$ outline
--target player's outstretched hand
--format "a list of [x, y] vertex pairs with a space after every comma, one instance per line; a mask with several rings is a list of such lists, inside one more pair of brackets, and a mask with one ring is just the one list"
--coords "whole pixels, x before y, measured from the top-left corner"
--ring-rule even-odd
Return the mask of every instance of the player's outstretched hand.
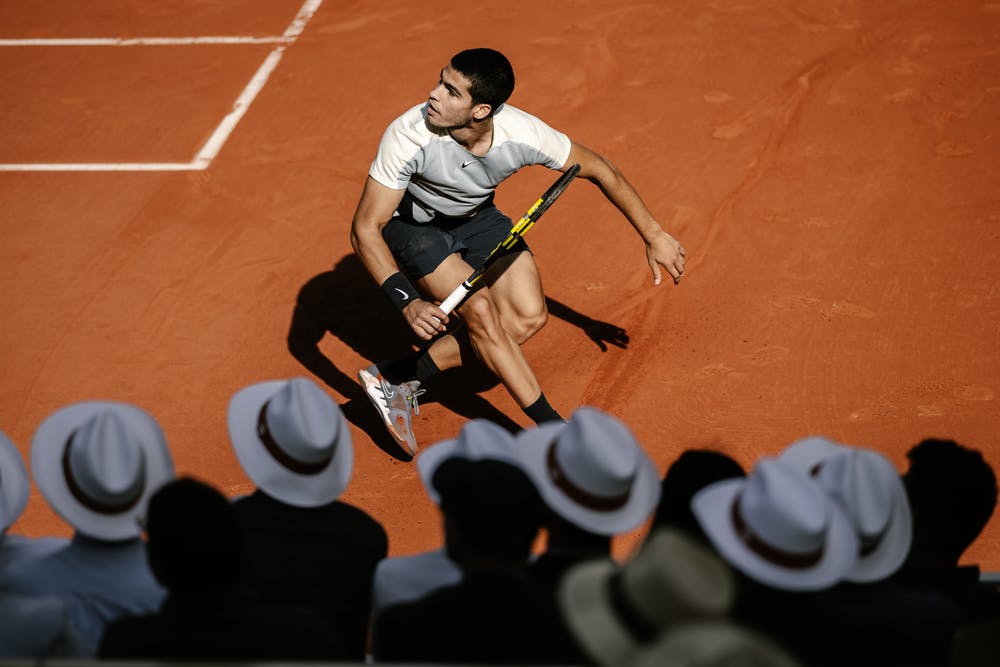
[[405, 307], [402, 312], [404, 317], [416, 334], [423, 340], [431, 340], [437, 335], [446, 331], [446, 325], [449, 318], [438, 306], [430, 302], [418, 298]]
[[677, 285], [685, 270], [685, 250], [678, 241], [665, 231], [661, 231], [658, 236], [647, 243], [646, 250], [647, 259], [653, 275], [655, 285], [660, 285], [662, 277], [662, 269], [666, 271]]

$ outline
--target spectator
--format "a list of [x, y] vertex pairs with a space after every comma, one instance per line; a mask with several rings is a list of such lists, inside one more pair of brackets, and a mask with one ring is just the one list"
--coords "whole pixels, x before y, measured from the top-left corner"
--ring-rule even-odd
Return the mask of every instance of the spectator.
[[728, 612], [735, 596], [735, 583], [729, 568], [709, 549], [677, 530], [662, 527], [652, 534], [643, 549], [622, 567], [609, 560], [595, 560], [580, 564], [569, 570], [560, 584], [558, 598], [561, 610], [571, 630], [593, 664], [605, 667], [616, 667], [632, 664], [640, 651], [663, 633], [669, 634], [691, 622], [722, 620]]
[[317, 611], [301, 607], [273, 607], [257, 603], [239, 590], [242, 574], [242, 538], [236, 514], [230, 502], [214, 488], [188, 477], [165, 484], [151, 498], [146, 524], [148, 561], [159, 582], [168, 590], [168, 596], [158, 613], [120, 619], [109, 625], [99, 650], [100, 658], [170, 660], [288, 660], [295, 659], [330, 660], [342, 657], [329, 627]]
[[516, 451], [522, 468], [526, 470], [543, 498], [547, 509], [544, 521], [548, 538], [545, 552], [531, 563], [529, 573], [533, 579], [554, 593], [561, 577], [573, 565], [591, 558], [611, 559], [612, 537], [638, 527], [647, 519], [659, 500], [659, 472], [626, 425], [616, 418], [592, 407], [583, 406], [574, 411], [567, 423], [544, 424], [525, 431], [516, 440]]
[[387, 536], [381, 524], [362, 510], [338, 499], [349, 483], [353, 467], [353, 451], [349, 428], [339, 408], [319, 386], [304, 377], [256, 384], [240, 390], [231, 399], [228, 412], [229, 432], [239, 463], [258, 488], [234, 504], [244, 530], [246, 581], [251, 591], [267, 602], [308, 606], [319, 611], [334, 630], [348, 658], [358, 660], [365, 656], [374, 566], [388, 553]]
[[439, 494], [448, 556], [461, 567], [463, 578], [459, 584], [443, 587], [414, 602], [388, 607], [376, 618], [373, 627], [373, 651], [376, 661], [413, 662], [450, 662], [506, 664], [542, 663], [549, 664], [579, 663], [582, 657], [561, 620], [553, 598], [525, 577], [525, 566], [541, 524], [543, 505], [533, 485], [524, 472], [514, 464], [490, 459], [473, 460], [451, 457], [435, 469], [432, 485]]
[[662, 480], [660, 498], [652, 520], [653, 527], [671, 527], [683, 530], [688, 534], [707, 541], [691, 509], [691, 500], [696, 493], [709, 484], [722, 480], [745, 477], [746, 473], [740, 463], [723, 452], [709, 449], [689, 449], [684, 451], [668, 468]]
[[151, 612], [158, 608], [165, 594], [147, 566], [139, 524], [151, 494], [175, 475], [172, 460], [160, 426], [149, 414], [134, 405], [104, 401], [89, 401], [66, 406], [45, 419], [37, 430], [31, 446], [31, 468], [37, 486], [52, 508], [75, 529], [70, 544], [46, 556], [19, 561], [8, 568], [5, 587], [22, 595], [62, 597], [69, 605], [70, 625], [80, 640], [79, 656], [93, 656], [106, 625], [122, 616]]
[[[446, 549], [441, 548], [413, 555], [385, 559], [378, 564], [374, 579], [372, 613], [374, 618], [386, 607], [415, 600], [440, 587], [458, 583], [461, 579], [461, 569], [448, 557]], [[469, 422], [463, 427], [457, 438], [443, 441], [421, 451], [416, 460], [418, 472], [428, 494], [435, 504], [440, 504], [440, 497], [432, 482], [434, 473], [443, 462], [453, 457], [470, 460], [493, 459], [514, 463], [513, 438], [507, 430], [485, 419], [477, 419]]]
[[844, 582], [813, 595], [809, 604], [819, 626], [836, 629], [840, 640], [832, 645], [810, 647], [809, 663], [817, 665], [943, 665], [947, 663], [957, 622], [957, 610], [944, 596], [913, 590], [888, 581], [903, 563], [911, 546], [912, 520], [906, 494], [896, 469], [888, 459], [874, 451], [841, 445], [825, 438], [812, 436], [793, 443], [778, 458], [812, 476], [849, 518], [859, 540], [859, 553], [854, 566], [844, 577]]
[[[0, 588], [0, 658], [41, 658], [74, 655], [77, 651], [69, 625], [68, 603], [57, 597], [31, 597], [9, 592]], [[7, 533], [9, 527], [19, 518], [26, 506], [29, 496], [29, 479], [25, 465], [15, 445], [4, 433], [0, 432], [0, 580], [3, 579], [9, 564], [27, 558], [44, 556], [66, 545], [65, 540], [47, 539], [32, 539]]]
[[694, 515], [713, 546], [738, 575], [739, 593], [733, 615], [736, 621], [770, 636], [809, 664], [807, 657], [814, 650], [824, 650], [834, 629], [821, 626], [811, 605], [811, 593], [831, 588], [855, 568], [860, 543], [848, 517], [813, 478], [786, 462], [770, 458], [759, 460], [747, 477], [714, 482], [696, 493], [692, 501]]
[[960, 612], [962, 625], [971, 626], [1000, 616], [1000, 592], [993, 586], [981, 583], [979, 567], [974, 564], [959, 565], [960, 558], [979, 535], [992, 515], [997, 502], [997, 480], [993, 469], [980, 452], [950, 440], [925, 439], [908, 451], [909, 466], [902, 479], [913, 513], [914, 528], [913, 545], [899, 577], [901, 583], [923, 590], [938, 591], [953, 600]]
[[66, 546], [68, 541], [60, 538], [33, 538], [9, 533], [8, 529], [20, 517], [27, 505], [30, 491], [30, 482], [25, 464], [17, 448], [7, 435], [0, 431], [0, 574], [6, 571], [7, 566], [19, 560], [44, 556]]
[[778, 589], [793, 591], [811, 591], [824, 589], [838, 582], [855, 566], [858, 552], [858, 540], [849, 519], [812, 478], [785, 462], [771, 458], [765, 458], [758, 462], [748, 478], [725, 480], [709, 485], [697, 493], [692, 500], [692, 509], [701, 527], [724, 558], [731, 566], [755, 580]]
[[779, 459], [812, 476], [845, 513], [854, 527], [860, 543], [859, 554], [852, 570], [844, 576], [847, 581], [862, 583], [882, 581], [897, 571], [909, 553], [912, 537], [912, 518], [905, 491], [896, 470], [887, 458], [871, 450], [844, 446], [822, 437], [813, 436], [796, 441], [782, 452]]

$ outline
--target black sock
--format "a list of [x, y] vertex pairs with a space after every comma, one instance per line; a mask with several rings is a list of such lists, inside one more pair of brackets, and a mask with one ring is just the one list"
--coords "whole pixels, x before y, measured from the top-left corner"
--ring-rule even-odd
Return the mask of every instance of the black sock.
[[527, 407], [522, 408], [523, 412], [537, 424], [541, 424], [545, 422], [564, 421], [562, 417], [556, 412], [548, 402], [543, 392], [536, 401]]
[[388, 381], [397, 384], [414, 380], [419, 380], [423, 383], [441, 373], [439, 369], [426, 350], [420, 350], [400, 359], [378, 363], [379, 370]]
[[441, 373], [441, 371], [429, 354], [426, 352], [417, 359], [415, 373], [417, 379], [423, 384]]
[[417, 375], [417, 362], [420, 357], [425, 354], [425, 350], [421, 350], [396, 360], [387, 361], [378, 363], [378, 367], [381, 374], [390, 382], [394, 384], [399, 384], [416, 379]]

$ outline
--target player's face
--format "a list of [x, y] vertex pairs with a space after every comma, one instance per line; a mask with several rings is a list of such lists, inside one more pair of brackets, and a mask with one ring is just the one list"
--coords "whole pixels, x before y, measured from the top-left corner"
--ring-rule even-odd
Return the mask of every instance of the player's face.
[[467, 78], [448, 65], [441, 72], [437, 85], [429, 92], [427, 119], [432, 126], [443, 129], [451, 129], [464, 127], [470, 124], [474, 118], [478, 120], [488, 115], [489, 105], [474, 104], [470, 92], [471, 84]]

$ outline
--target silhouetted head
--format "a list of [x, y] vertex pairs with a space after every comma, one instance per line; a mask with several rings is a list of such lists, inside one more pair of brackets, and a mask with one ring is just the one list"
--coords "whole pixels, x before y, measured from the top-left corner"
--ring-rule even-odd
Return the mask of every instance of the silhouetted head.
[[522, 566], [529, 556], [533, 542], [540, 529], [544, 507], [542, 500], [528, 476], [517, 466], [506, 462], [490, 459], [473, 460], [455, 457], [447, 460], [439, 466], [433, 477], [433, 485], [440, 497], [440, 507], [445, 519], [446, 544], [450, 556], [462, 566], [474, 562], [493, 562], [509, 566]]
[[238, 584], [242, 565], [242, 546], [237, 517], [228, 499], [211, 486], [191, 478], [181, 478], [163, 485], [151, 498], [146, 519], [147, 547], [150, 564], [160, 583], [172, 592], [200, 591], [233, 587]]
[[994, 511], [998, 494], [996, 475], [981, 453], [950, 440], [925, 439], [908, 451], [909, 466], [903, 477], [914, 519], [914, 550], [922, 550], [925, 555], [940, 561], [955, 562], [981, 532]]
[[708, 485], [721, 480], [745, 477], [746, 473], [742, 466], [734, 459], [723, 452], [706, 449], [687, 449], [668, 468], [662, 480], [660, 499], [653, 518], [653, 526], [670, 526], [684, 530], [687, 534], [702, 537], [703, 533], [691, 509], [691, 499], [700, 490]]

